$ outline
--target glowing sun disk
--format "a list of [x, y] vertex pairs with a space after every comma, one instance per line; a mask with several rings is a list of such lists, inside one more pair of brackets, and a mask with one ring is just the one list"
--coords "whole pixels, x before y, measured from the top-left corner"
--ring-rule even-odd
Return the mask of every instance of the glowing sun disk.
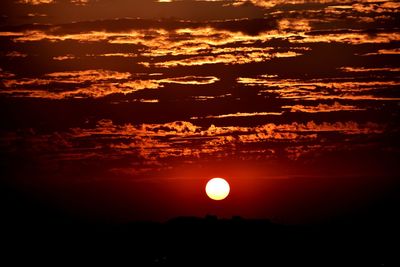
[[221, 178], [214, 178], [208, 181], [205, 189], [208, 196], [210, 198], [214, 200], [221, 200], [225, 199], [228, 195], [230, 191], [230, 187], [228, 183], [225, 179]]

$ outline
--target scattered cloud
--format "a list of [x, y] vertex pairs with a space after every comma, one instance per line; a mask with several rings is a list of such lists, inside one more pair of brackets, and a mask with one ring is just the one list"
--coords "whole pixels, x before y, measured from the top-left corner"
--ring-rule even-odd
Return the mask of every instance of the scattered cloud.
[[[154, 89], [161, 88], [166, 84], [201, 85], [211, 84], [219, 81], [219, 78], [212, 76], [191, 76], [175, 77], [155, 79], [156, 75], [149, 74], [143, 79], [132, 77], [132, 73], [106, 70], [98, 69], [100, 70], [91, 70], [73, 71], [57, 72], [45, 74], [42, 78], [31, 78], [15, 79], [13, 75], [4, 73], [2, 77], [9, 78], [3, 81], [6, 90], [1, 91], [0, 94], [4, 94], [19, 97], [28, 97], [54, 99], [73, 98], [98, 98], [113, 94], [128, 94], [145, 89]], [[56, 58], [53, 60], [64, 60], [71, 59], [67, 57]]]
[[[263, 160], [268, 159], [297, 160], [337, 151], [354, 151], [363, 146], [375, 146], [379, 149], [396, 150], [389, 144], [399, 130], [393, 122], [398, 120], [399, 86], [399, 64], [398, 2], [379, 0], [287, 0], [158, 1], [123, 2], [135, 8], [106, 8], [109, 1], [72, 0], [64, 1], [42, 0], [22, 0], [12, 2], [18, 7], [5, 17], [0, 33], [2, 47], [0, 69], [0, 99], [9, 124], [0, 136], [0, 146], [10, 153], [17, 151], [48, 162], [101, 162], [110, 170], [124, 170], [128, 166], [138, 172], [149, 172], [171, 167], [170, 161], [194, 162], [198, 159], [234, 158]], [[57, 111], [49, 108], [61, 104], [73, 111], [81, 102], [94, 103], [96, 108], [88, 106], [65, 116], [65, 123], [41, 115]], [[199, 6], [216, 8], [206, 9], [208, 14], [189, 12]], [[143, 12], [142, 6], [155, 8], [148, 13]], [[135, 18], [136, 11], [148, 18]], [[53, 12], [63, 5], [65, 12]], [[184, 15], [175, 5], [184, 7]]]
[[[241, 152], [252, 151], [252, 144], [256, 144], [260, 151], [280, 151], [290, 159], [297, 159], [301, 153], [308, 153], [311, 148], [320, 152], [333, 145], [321, 146], [319, 142], [329, 134], [336, 133], [341, 139], [358, 138], [362, 135], [368, 136], [382, 134], [385, 130], [385, 126], [370, 122], [362, 124], [352, 121], [328, 123], [316, 123], [312, 121], [305, 123], [276, 124], [270, 123], [252, 127], [226, 126], [219, 126], [211, 125], [207, 127], [196, 125], [186, 121], [178, 121], [156, 124], [144, 124], [134, 125], [130, 124], [118, 125], [107, 119], [99, 120], [95, 128], [72, 128], [65, 132], [56, 132], [52, 134], [40, 134], [32, 131], [21, 136], [17, 135], [8, 135], [7, 140], [9, 148], [17, 145], [21, 146], [21, 142], [26, 144], [25, 149], [29, 149], [30, 153], [37, 153], [48, 160], [57, 162], [96, 159], [106, 161], [127, 158], [133, 159], [140, 164], [138, 168], [145, 168], [145, 170], [154, 170], [155, 166], [165, 166], [166, 161], [177, 159], [190, 161], [194, 159], [216, 157], [229, 154], [235, 155], [238, 151], [234, 148], [241, 147]], [[262, 153], [258, 156], [273, 157], [275, 153]], [[57, 157], [47, 158], [48, 153], [59, 155]], [[295, 142], [296, 149], [292, 148]], [[86, 146], [81, 146], [84, 141]], [[304, 147], [303, 151], [298, 147]]]
[[199, 77], [197, 76], [185, 76], [183, 77], [178, 77], [162, 79], [157, 82], [164, 83], [170, 83], [195, 85], [210, 84], [214, 83], [220, 80], [218, 78], [214, 76]]
[[347, 111], [356, 111], [365, 110], [365, 108], [359, 108], [355, 106], [351, 105], [343, 105], [338, 102], [333, 102], [335, 103], [331, 105], [327, 104], [319, 104], [316, 106], [295, 105], [291, 106], [284, 106], [281, 108], [290, 109], [290, 112], [298, 112], [315, 113], [326, 112]]
[[17, 58], [24, 58], [28, 56], [27, 54], [17, 51], [13, 51], [6, 53], [6, 57]]
[[214, 115], [210, 115], [203, 117], [192, 117], [191, 119], [213, 118], [225, 118], [240, 117], [244, 117], [263, 116], [277, 116], [282, 115], [282, 112], [238, 112], [236, 113], [228, 114]]
[[68, 54], [66, 55], [53, 57], [53, 60], [60, 61], [69, 60], [76, 59], [76, 57], [75, 56], [71, 54]]
[[400, 98], [396, 97], [385, 97], [381, 94], [375, 96], [376, 88], [380, 88], [381, 91], [390, 90], [397, 87], [400, 83], [397, 79], [393, 79], [388, 80], [384, 79], [379, 79], [368, 81], [359, 80], [355, 81], [351, 78], [338, 78], [316, 79], [301, 80], [299, 79], [277, 79], [268, 75], [262, 75], [255, 78], [240, 77], [236, 79], [238, 83], [248, 86], [261, 86], [264, 88], [259, 92], [278, 94], [280, 98], [291, 99], [318, 100], [329, 99], [333, 100], [337, 99], [360, 100], [399, 100]]
[[53, 0], [19, 0], [15, 2], [22, 4], [34, 5], [49, 4], [53, 4], [57, 1]]
[[380, 68], [376, 68], [354, 67], [342, 67], [339, 69], [345, 72], [400, 72], [400, 68], [392, 68], [386, 67]]

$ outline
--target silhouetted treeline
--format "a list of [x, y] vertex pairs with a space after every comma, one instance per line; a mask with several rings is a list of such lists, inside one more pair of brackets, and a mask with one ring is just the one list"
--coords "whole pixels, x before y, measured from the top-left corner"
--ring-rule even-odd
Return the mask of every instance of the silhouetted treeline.
[[8, 195], [7, 204], [3, 202], [2, 216], [1, 253], [4, 260], [10, 260], [15, 264], [38, 264], [55, 266], [66, 265], [73, 266], [77, 265], [134, 266], [399, 266], [399, 222], [396, 209], [388, 202], [382, 203], [358, 216], [352, 215], [340, 217], [319, 224], [295, 225], [286, 225], [260, 219], [247, 219], [237, 216], [230, 218], [218, 218], [210, 214], [203, 218], [193, 217], [178, 217], [165, 222], [152, 222], [110, 223], [72, 218], [61, 212], [57, 213], [43, 203], [24, 201], [22, 197], [9, 191], [3, 191], [3, 197]]
[[6, 247], [3, 251], [7, 255], [13, 255], [15, 262], [24, 261], [64, 264], [89, 263], [87, 264], [103, 263], [128, 266], [239, 266], [285, 266], [389, 266], [397, 261], [398, 249], [397, 244], [399, 236], [397, 229], [365, 223], [361, 225], [341, 223], [314, 225], [286, 225], [274, 224], [267, 220], [248, 220], [237, 217], [230, 219], [219, 219], [214, 216], [208, 216], [204, 218], [182, 217], [173, 219], [165, 223], [137, 222], [126, 224], [115, 224], [73, 223], [55, 224], [49, 223], [41, 225], [30, 226], [26, 229], [12, 229], [3, 241]]

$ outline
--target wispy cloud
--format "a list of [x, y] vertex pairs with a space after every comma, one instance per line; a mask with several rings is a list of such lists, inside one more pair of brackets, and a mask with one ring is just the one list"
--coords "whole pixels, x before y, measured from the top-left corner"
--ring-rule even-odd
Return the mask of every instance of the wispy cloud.
[[190, 119], [212, 118], [225, 118], [240, 117], [244, 117], [263, 116], [277, 116], [282, 115], [282, 112], [238, 112], [236, 113], [228, 114], [214, 115], [210, 115], [203, 117], [193, 117]]
[[316, 106], [295, 105], [291, 106], [284, 106], [281, 108], [290, 109], [290, 112], [299, 112], [314, 113], [325, 112], [346, 111], [356, 111], [365, 110], [365, 108], [361, 108], [351, 105], [343, 105], [338, 102], [333, 102], [335, 103], [331, 105], [327, 104], [319, 104]]
[[19, 0], [15, 2], [22, 4], [36, 5], [47, 4], [51, 4], [57, 2], [54, 0]]
[[277, 79], [266, 75], [255, 78], [246, 78], [242, 77], [237, 79], [238, 84], [244, 84], [248, 86], [262, 86], [263, 88], [261, 92], [278, 94], [281, 98], [294, 99], [304, 99], [311, 100], [332, 99], [375, 100], [398, 100], [398, 97], [385, 97], [380, 94], [378, 95], [373, 95], [377, 88], [381, 88], [380, 91], [390, 90], [398, 86], [400, 83], [397, 79], [364, 81], [354, 81], [354, 79], [343, 78], [339, 79], [324, 79], [308, 80], [304, 81], [299, 79]]
[[[312, 121], [305, 123], [277, 124], [271, 123], [250, 127], [226, 126], [215, 126], [203, 127], [184, 121], [179, 121], [157, 124], [146, 124], [134, 125], [130, 124], [116, 125], [110, 120], [105, 119], [99, 121], [94, 128], [72, 128], [65, 132], [57, 132], [50, 134], [41, 134], [33, 131], [20, 134], [2, 135], [1, 144], [7, 143], [7, 149], [27, 150], [24, 153], [35, 154], [37, 159], [52, 162], [51, 166], [65, 162], [88, 161], [99, 160], [105, 162], [131, 158], [136, 162], [135, 168], [136, 172], [149, 172], [169, 166], [171, 160], [178, 159], [189, 162], [196, 159], [210, 159], [228, 155], [237, 156], [244, 155], [268, 158], [285, 155], [288, 159], [295, 160], [309, 153], [310, 149], [319, 153], [332, 149], [337, 143], [329, 143], [324, 146], [320, 146], [320, 141], [333, 134], [337, 134], [336, 140], [347, 140], [364, 136], [375, 136], [381, 134], [385, 131], [385, 126], [374, 123], [360, 124], [352, 121], [328, 123], [316, 123]], [[347, 149], [356, 149], [357, 145], [352, 146], [348, 142]], [[111, 166], [109, 170], [115, 170], [116, 166]], [[254, 151], [254, 144], [258, 149]], [[125, 167], [132, 168], [132, 164]]]
[[[5, 94], [18, 97], [29, 97], [53, 99], [74, 98], [91, 97], [95, 98], [102, 97], [113, 94], [128, 94], [145, 89], [154, 89], [161, 88], [166, 84], [206, 85], [217, 82], [219, 78], [212, 76], [190, 76], [163, 78], [155, 79], [157, 77], [149, 73], [146, 79], [140, 79], [133, 77], [131, 73], [106, 70], [94, 70], [72, 71], [48, 73], [41, 78], [31, 78], [15, 79], [13, 75], [9, 75], [3, 74], [3, 77], [8, 79], [3, 81], [5, 88], [0, 94]], [[70, 59], [63, 57], [55, 60], [63, 60]], [[51, 89], [59, 86], [58, 90]]]

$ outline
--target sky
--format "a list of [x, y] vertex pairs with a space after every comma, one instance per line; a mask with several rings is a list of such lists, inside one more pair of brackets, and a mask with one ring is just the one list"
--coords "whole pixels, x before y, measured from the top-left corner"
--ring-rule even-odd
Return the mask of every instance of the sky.
[[[277, 222], [292, 223], [321, 221], [363, 211], [391, 195], [399, 185], [400, 77], [400, 3], [395, 1], [376, 0], [249, 0], [194, 1], [62, 0], [8, 0], [0, 2], [0, 155], [1, 181], [9, 190], [70, 217], [121, 222], [136, 220], [164, 221], [177, 216], [201, 216], [212, 214], [223, 217], [269, 218]], [[231, 193], [224, 201], [214, 201], [207, 198], [204, 188], [207, 181], [214, 177], [223, 177], [231, 184]]]

